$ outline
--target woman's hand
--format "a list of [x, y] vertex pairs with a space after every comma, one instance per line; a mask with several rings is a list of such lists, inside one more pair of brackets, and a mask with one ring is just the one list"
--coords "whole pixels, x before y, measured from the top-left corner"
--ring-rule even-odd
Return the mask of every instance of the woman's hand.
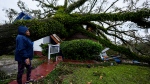
[[25, 63], [28, 65], [30, 65], [30, 59], [29, 58], [25, 60]]

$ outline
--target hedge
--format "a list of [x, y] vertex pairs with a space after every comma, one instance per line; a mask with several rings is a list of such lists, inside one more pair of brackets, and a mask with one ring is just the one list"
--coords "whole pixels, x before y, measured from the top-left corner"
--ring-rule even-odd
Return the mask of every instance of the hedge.
[[98, 56], [99, 54], [102, 50], [102, 45], [97, 42], [91, 40], [85, 39], [79, 39], [81, 40], [77, 39], [79, 40], [65, 41], [60, 44], [60, 47], [64, 58], [66, 59], [81, 60], [91, 60]]

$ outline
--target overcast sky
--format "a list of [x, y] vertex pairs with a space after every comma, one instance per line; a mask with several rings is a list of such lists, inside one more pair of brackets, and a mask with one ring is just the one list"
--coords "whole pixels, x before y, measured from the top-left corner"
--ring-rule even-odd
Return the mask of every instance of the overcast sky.
[[[3, 9], [7, 9], [11, 8], [17, 10], [19, 12], [21, 12], [18, 6], [17, 7], [17, 2], [20, 0], [0, 0], [0, 23], [4, 23], [5, 20], [9, 20], [8, 19], [6, 16], [5, 11], [4, 13]], [[35, 9], [37, 9], [37, 6], [36, 6], [38, 3], [34, 1], [30, 0], [21, 0], [26, 3], [24, 4], [26, 4], [28, 8]], [[64, 0], [59, 0], [58, 4], [62, 4]]]
[[[18, 6], [17, 7], [17, 3], [19, 0], [0, 0], [1, 4], [0, 2], [0, 23], [5, 23], [3, 22], [7, 20], [8, 22], [8, 18], [6, 16], [5, 11], [3, 11], [3, 9], [7, 9], [11, 8], [17, 10], [19, 12], [21, 12]], [[26, 4], [28, 8], [35, 9], [37, 9], [37, 6], [35, 5], [39, 4], [35, 1], [29, 0], [20, 0], [24, 2], [26, 3], [24, 4]], [[124, 0], [120, 0], [116, 3], [114, 4], [119, 7], [123, 7], [126, 5], [122, 3], [123, 1]], [[106, 8], [109, 7], [109, 3], [112, 3], [116, 0], [108, 0], [109, 2], [106, 6]], [[61, 4], [61, 6], [64, 2], [64, 0], [58, 0], [58, 4]], [[144, 0], [140, 0], [140, 2], [142, 1], [146, 1]]]
[[[3, 11], [3, 9], [7, 9], [11, 8], [17, 10], [19, 12], [21, 12], [18, 6], [17, 7], [17, 3], [19, 0], [0, 0], [1, 4], [0, 2], [0, 23], [5, 23], [3, 22], [7, 20], [8, 22], [8, 18], [6, 16], [5, 11]], [[35, 5], [39, 4], [35, 1], [29, 0], [20, 0], [24, 2], [26, 3], [24, 4], [26, 4], [28, 8], [35, 9], [37, 9], [37, 6]], [[122, 1], [124, 0], [120, 0], [115, 4], [118, 6], [124, 6], [124, 4], [122, 4]], [[58, 4], [62, 5], [64, 2], [64, 0], [58, 0]], [[113, 3], [111, 2], [115, 0], [111, 0], [108, 2]]]

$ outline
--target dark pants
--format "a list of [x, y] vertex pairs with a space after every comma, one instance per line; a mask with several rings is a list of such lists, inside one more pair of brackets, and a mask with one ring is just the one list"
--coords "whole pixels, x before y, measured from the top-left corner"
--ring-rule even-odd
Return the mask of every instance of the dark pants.
[[31, 61], [30, 60], [30, 65], [26, 65], [26, 63], [24, 62], [18, 62], [18, 68], [17, 81], [18, 84], [22, 84], [22, 76], [24, 72], [24, 67], [26, 67], [27, 72], [27, 76], [26, 80], [29, 81], [30, 80], [31, 72], [31, 67], [32, 69], [31, 65]]

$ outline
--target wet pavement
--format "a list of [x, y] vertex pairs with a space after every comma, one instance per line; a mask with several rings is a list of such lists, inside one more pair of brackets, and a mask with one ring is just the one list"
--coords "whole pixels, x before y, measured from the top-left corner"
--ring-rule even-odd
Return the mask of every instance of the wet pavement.
[[[0, 71], [4, 71], [6, 74], [7, 75], [16, 74], [17, 72], [18, 67], [16, 66], [18, 66], [17, 62], [13, 59], [9, 59], [5, 58], [3, 59], [1, 59], [0, 62]], [[38, 59], [34, 59], [33, 61], [32, 59], [32, 64], [33, 64], [35, 68], [37, 66], [36, 62], [37, 63], [40, 61]]]
[[[31, 79], [34, 79], [35, 81], [39, 81], [38, 80], [43, 78], [47, 76], [49, 73], [55, 69], [56, 65], [62, 61], [62, 57], [61, 56], [61, 60], [56, 60], [54, 63], [51, 59], [51, 62], [50, 60], [46, 60], [46, 62], [45, 62], [34, 69], [32, 70], [31, 75]], [[24, 84], [26, 81], [26, 74], [23, 74], [23, 75], [22, 79], [23, 77], [22, 82]], [[17, 84], [17, 82], [18, 81], [14, 80], [13, 81], [8, 84]], [[45, 58], [41, 58], [40, 60], [45, 60]], [[58, 57], [60, 57], [59, 55]]]
[[0, 67], [0, 70], [5, 72], [7, 76], [8, 75], [15, 74], [17, 73], [17, 64], [11, 64], [9, 65]]
[[3, 71], [7, 74], [5, 75], [10, 75], [16, 73], [17, 71], [17, 62], [12, 58], [2, 58], [0, 61], [0, 71]]
[[[55, 67], [59, 62], [59, 61], [55, 62], [46, 62], [40, 65], [36, 68], [32, 70], [31, 75], [31, 79], [34, 79], [36, 81], [43, 78], [44, 77], [46, 77]], [[24, 78], [22, 80], [23, 84], [26, 82], [26, 74], [24, 74], [22, 78]], [[14, 80], [13, 81], [8, 84], [17, 84], [17, 82], [18, 81]]]
[[[0, 79], [1, 83], [3, 81], [9, 80], [8, 79], [12, 80], [16, 80], [18, 66], [17, 61], [14, 60], [14, 56], [0, 56]], [[36, 68], [46, 60], [36, 59], [38, 58], [32, 60], [33, 69]], [[38, 73], [37, 69], [36, 71], [34, 70], [33, 70], [33, 73]], [[18, 84], [15, 82], [11, 83], [14, 84]], [[39, 74], [38, 76], [40, 76]]]

